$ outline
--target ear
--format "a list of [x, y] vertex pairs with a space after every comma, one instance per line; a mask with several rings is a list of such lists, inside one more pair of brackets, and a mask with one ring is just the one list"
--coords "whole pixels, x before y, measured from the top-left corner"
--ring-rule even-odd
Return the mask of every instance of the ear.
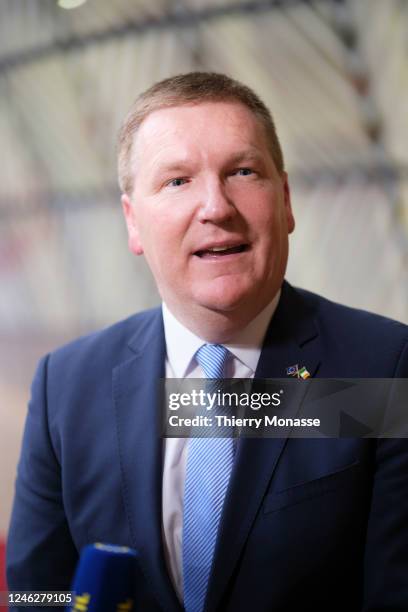
[[282, 177], [283, 186], [284, 194], [284, 204], [287, 222], [288, 232], [290, 235], [294, 231], [295, 227], [295, 221], [292, 208], [291, 201], [290, 186], [289, 188], [288, 176], [286, 172], [283, 172]]
[[134, 207], [127, 194], [122, 194], [121, 199], [122, 207], [127, 227], [128, 235], [128, 245], [131, 252], [136, 255], [143, 255], [143, 249], [140, 238]]

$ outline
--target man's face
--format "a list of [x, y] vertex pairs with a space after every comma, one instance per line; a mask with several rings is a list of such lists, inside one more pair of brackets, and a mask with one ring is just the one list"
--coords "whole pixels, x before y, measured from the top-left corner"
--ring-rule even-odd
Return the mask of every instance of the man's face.
[[145, 254], [163, 299], [181, 321], [187, 312], [193, 318], [216, 312], [248, 322], [274, 297], [283, 280], [288, 256], [288, 234], [294, 230], [294, 224], [286, 174], [279, 175], [269, 150], [264, 129], [259, 121], [243, 104], [226, 102], [213, 102], [189, 106], [181, 106], [155, 111], [143, 121], [137, 134], [133, 152], [134, 190], [130, 198], [124, 194], [122, 201], [128, 229], [130, 250], [136, 254]]

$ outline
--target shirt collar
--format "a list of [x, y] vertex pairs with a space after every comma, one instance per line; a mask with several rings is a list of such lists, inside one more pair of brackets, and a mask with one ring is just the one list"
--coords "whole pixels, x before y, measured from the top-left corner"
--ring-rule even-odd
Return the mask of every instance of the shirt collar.
[[[206, 342], [183, 325], [171, 312], [164, 302], [162, 308], [167, 354], [167, 358], [176, 377], [184, 378], [190, 368], [195, 353]], [[231, 353], [254, 373], [258, 363], [263, 342], [270, 321], [277, 307], [281, 293], [280, 289], [271, 302], [243, 329], [238, 332], [230, 341], [224, 345]]]
[[255, 373], [259, 359], [265, 335], [270, 322], [277, 307], [281, 293], [280, 289], [273, 299], [246, 327], [239, 331], [229, 343], [225, 345], [232, 354]]
[[171, 312], [163, 301], [162, 309], [165, 337], [167, 354], [167, 358], [170, 364], [176, 378], [184, 378], [186, 375], [192, 360], [196, 352], [205, 342], [182, 324]]

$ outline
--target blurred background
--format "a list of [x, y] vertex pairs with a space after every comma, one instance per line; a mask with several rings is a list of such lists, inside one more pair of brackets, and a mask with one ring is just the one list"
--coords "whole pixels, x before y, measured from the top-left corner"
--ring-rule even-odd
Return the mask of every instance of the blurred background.
[[[171, 75], [192, 70], [222, 71], [252, 86], [272, 110], [284, 150], [290, 178], [297, 228], [293, 235], [287, 278], [294, 284], [319, 292], [330, 298], [408, 322], [408, 0], [246, 0], [0, 0], [0, 344], [0, 540], [5, 539], [10, 513], [16, 468], [31, 379], [39, 356], [68, 340], [158, 303], [158, 296], [144, 261], [129, 255], [116, 178], [115, 144], [118, 128], [134, 97], [154, 82]], [[0, 577], [3, 570], [0, 543]]]

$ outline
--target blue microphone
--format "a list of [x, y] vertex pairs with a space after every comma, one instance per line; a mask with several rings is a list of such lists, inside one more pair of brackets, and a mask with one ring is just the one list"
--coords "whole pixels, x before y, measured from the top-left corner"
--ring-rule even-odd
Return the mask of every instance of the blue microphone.
[[135, 610], [134, 605], [135, 600], [136, 580], [138, 568], [137, 562], [138, 558], [137, 552], [127, 547], [117, 546], [98, 543], [84, 547], [81, 553], [71, 590], [75, 593], [72, 604], [67, 610], [71, 612], [131, 612]]

